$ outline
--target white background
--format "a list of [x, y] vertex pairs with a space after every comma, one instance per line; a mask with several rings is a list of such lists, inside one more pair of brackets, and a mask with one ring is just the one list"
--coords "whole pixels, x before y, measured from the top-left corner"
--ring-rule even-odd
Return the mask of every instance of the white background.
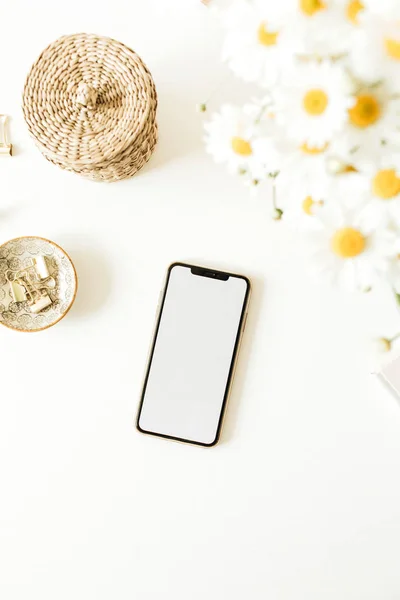
[[[268, 197], [253, 198], [203, 152], [201, 118], [193, 108], [224, 80], [211, 105], [250, 95], [219, 63], [220, 35], [207, 10], [197, 0], [25, 1], [2, 2], [0, 48], [1, 81], [0, 111], [12, 115], [11, 132], [17, 155], [0, 159], [0, 240], [22, 235], [39, 235], [55, 240], [71, 254], [81, 279], [76, 305], [66, 319], [52, 329], [38, 334], [22, 334], [0, 328], [0, 597], [4, 600], [250, 599], [255, 600], [394, 600], [400, 598], [400, 409], [395, 399], [370, 376], [369, 339], [378, 334], [395, 334], [400, 318], [390, 299], [382, 295], [348, 296], [330, 290], [308, 279], [302, 240], [271, 219]], [[82, 31], [112, 36], [130, 45], [145, 59], [154, 76], [159, 96], [160, 143], [154, 158], [138, 177], [118, 184], [97, 184], [62, 171], [45, 161], [29, 139], [20, 108], [25, 75], [41, 50], [60, 35]], [[209, 450], [139, 435], [133, 426], [160, 287], [167, 265], [177, 259], [244, 272], [253, 279], [254, 293], [221, 446]]]

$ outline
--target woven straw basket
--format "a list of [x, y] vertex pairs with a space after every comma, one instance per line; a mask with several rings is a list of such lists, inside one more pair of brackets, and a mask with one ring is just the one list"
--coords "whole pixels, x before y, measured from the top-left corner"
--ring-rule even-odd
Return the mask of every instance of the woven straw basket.
[[78, 173], [93, 180], [110, 182], [127, 178], [135, 174], [151, 156], [157, 140], [156, 110], [157, 98], [155, 87], [150, 73], [138, 55], [120, 42], [108, 38], [85, 34], [77, 34], [60, 38], [45, 49], [33, 66], [26, 80], [23, 97], [23, 111], [30, 133], [44, 156], [50, 161], [64, 169]]

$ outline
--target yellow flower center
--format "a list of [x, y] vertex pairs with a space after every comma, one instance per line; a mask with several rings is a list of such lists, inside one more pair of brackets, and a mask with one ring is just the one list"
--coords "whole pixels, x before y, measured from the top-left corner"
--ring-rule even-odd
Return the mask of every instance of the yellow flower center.
[[240, 137], [233, 137], [231, 141], [231, 146], [232, 148], [235, 153], [243, 156], [247, 156], [252, 154], [252, 148], [250, 143], [246, 140]]
[[304, 109], [309, 115], [313, 116], [317, 116], [322, 114], [325, 110], [328, 104], [328, 97], [324, 91], [320, 89], [313, 89], [308, 91], [305, 95], [303, 99], [303, 105]]
[[325, 143], [322, 147], [314, 147], [310, 146], [306, 143], [305, 143], [300, 146], [300, 150], [305, 153], [307, 154], [314, 155], [322, 153], [326, 151], [328, 147], [329, 143]]
[[390, 57], [396, 60], [400, 60], [400, 41], [389, 38], [385, 40], [385, 47], [386, 51], [389, 56]]
[[360, 128], [365, 128], [375, 123], [379, 119], [381, 112], [380, 106], [376, 98], [371, 95], [366, 94], [357, 96], [355, 104], [348, 112], [351, 124]]
[[352, 166], [354, 165], [348, 164], [344, 166], [342, 173], [353, 173], [358, 172], [356, 167]]
[[382, 199], [390, 199], [396, 196], [400, 193], [400, 178], [398, 178], [394, 169], [385, 169], [377, 172], [374, 178], [372, 183], [373, 193], [377, 196]]
[[346, 227], [336, 231], [331, 240], [331, 247], [333, 252], [338, 256], [345, 259], [357, 256], [365, 250], [366, 243], [366, 239], [360, 231], [351, 227]]
[[325, 9], [326, 7], [325, 3], [321, 0], [299, 0], [299, 5], [300, 9], [304, 14], [308, 16], [312, 16], [319, 11]]
[[262, 45], [267, 46], [271, 46], [276, 44], [277, 42], [278, 32], [271, 32], [267, 30], [265, 22], [261, 23], [258, 29], [257, 34], [258, 42]]
[[359, 0], [350, 0], [347, 5], [346, 10], [346, 15], [349, 21], [353, 23], [354, 25], [358, 25], [359, 21], [358, 20], [358, 13], [364, 9], [364, 7], [363, 3]]
[[312, 210], [314, 206], [322, 206], [324, 202], [320, 201], [315, 201], [311, 196], [307, 196], [304, 200], [302, 204], [302, 208], [303, 210], [307, 215], [312, 216], [313, 214]]

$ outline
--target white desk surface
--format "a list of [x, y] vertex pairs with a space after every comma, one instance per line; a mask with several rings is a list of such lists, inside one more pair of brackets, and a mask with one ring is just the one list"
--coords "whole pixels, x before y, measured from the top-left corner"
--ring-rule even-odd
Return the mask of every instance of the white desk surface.
[[[0, 47], [1, 81], [0, 112], [12, 114], [11, 134], [17, 155], [0, 163], [0, 240], [34, 234], [55, 240], [71, 254], [79, 273], [80, 287], [75, 307], [64, 321], [46, 332], [25, 335], [0, 328], [0, 597], [4, 600], [219, 600], [397, 600], [400, 596], [400, 408], [393, 397], [369, 373], [368, 340], [376, 334], [393, 334], [400, 323], [396, 309], [384, 295], [349, 296], [317, 285], [308, 278], [302, 239], [270, 219], [269, 197], [253, 198], [203, 152], [201, 119], [194, 109], [227, 72], [217, 59], [220, 43], [219, 30], [198, 0], [112, 0], [55, 2], [16, 0], [2, 5]], [[20, 108], [24, 77], [41, 50], [60, 35], [82, 31], [108, 35], [129, 44], [145, 59], [154, 76], [159, 96], [160, 143], [154, 158], [138, 177], [118, 184], [96, 184], [62, 171], [45, 161], [28, 136]], [[175, 259], [241, 271], [253, 279], [254, 295], [221, 445], [209, 451], [140, 435], [133, 427], [158, 296], [166, 266]], [[229, 75], [215, 102], [241, 100], [250, 93]]]

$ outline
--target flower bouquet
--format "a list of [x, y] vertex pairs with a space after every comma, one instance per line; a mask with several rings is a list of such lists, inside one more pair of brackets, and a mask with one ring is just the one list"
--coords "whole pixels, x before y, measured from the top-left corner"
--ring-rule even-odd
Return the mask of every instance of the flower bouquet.
[[[260, 95], [243, 106], [224, 105], [205, 124], [207, 150], [217, 163], [222, 163], [254, 191], [270, 188], [273, 218], [305, 231], [312, 247], [311, 257], [315, 272], [337, 285], [366, 292], [379, 285], [388, 287], [400, 299], [400, 0], [234, 0], [224, 5], [217, 0], [208, 1], [210, 9], [220, 20], [225, 32], [222, 51], [223, 59], [239, 78], [259, 85]], [[389, 350], [394, 339], [383, 338], [381, 346]], [[208, 107], [204, 103], [200, 108], [204, 112]]]

